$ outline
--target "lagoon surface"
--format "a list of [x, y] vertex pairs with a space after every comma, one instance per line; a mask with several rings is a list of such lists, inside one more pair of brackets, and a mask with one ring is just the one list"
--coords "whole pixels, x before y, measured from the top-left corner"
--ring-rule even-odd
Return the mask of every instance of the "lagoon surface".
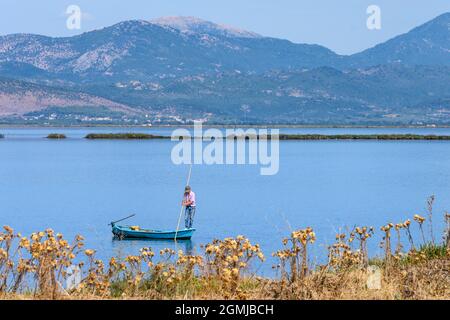
[[[376, 226], [376, 237], [369, 242], [369, 254], [373, 256], [383, 252], [378, 246], [381, 235], [378, 227], [389, 222], [401, 222], [417, 213], [425, 215], [427, 196], [435, 194], [434, 219], [436, 237], [440, 240], [443, 228], [443, 213], [450, 208], [450, 141], [280, 141], [280, 170], [276, 176], [261, 176], [258, 165], [193, 165], [191, 184], [197, 195], [198, 207], [195, 222], [196, 232], [191, 242], [181, 242], [175, 247], [174, 242], [114, 241], [108, 223], [132, 213], [138, 215], [125, 223], [149, 228], [174, 229], [177, 223], [181, 197], [188, 171], [188, 166], [172, 164], [170, 154], [175, 143], [167, 140], [125, 141], [112, 140], [90, 141], [82, 138], [88, 133], [111, 132], [140, 132], [171, 135], [171, 128], [0, 128], [0, 133], [6, 136], [0, 140], [0, 225], [9, 225], [24, 235], [50, 227], [71, 239], [77, 234], [85, 235], [86, 246], [98, 250], [99, 258], [136, 253], [141, 247], [150, 246], [157, 250], [168, 247], [199, 252], [199, 246], [214, 239], [241, 234], [260, 244], [268, 260], [264, 265], [254, 265], [261, 275], [273, 275], [271, 253], [282, 247], [281, 239], [295, 229], [313, 226], [318, 238], [311, 255], [320, 261], [326, 257], [326, 245], [332, 243], [337, 230], [356, 225]], [[279, 131], [288, 133], [346, 134], [400, 133], [450, 135], [450, 128], [288, 128]], [[43, 138], [53, 132], [66, 134], [68, 139], [55, 141]], [[416, 240], [420, 239], [414, 225]]]

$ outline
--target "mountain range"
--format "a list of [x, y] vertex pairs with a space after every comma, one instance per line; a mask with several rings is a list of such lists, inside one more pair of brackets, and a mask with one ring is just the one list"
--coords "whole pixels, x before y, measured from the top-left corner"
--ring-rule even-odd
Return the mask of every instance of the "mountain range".
[[450, 13], [445, 13], [405, 34], [353, 55], [339, 55], [323, 46], [293, 43], [287, 40], [266, 37], [252, 32], [217, 24], [192, 17], [164, 17], [152, 21], [134, 20], [121, 22], [112, 26], [71, 37], [55, 38], [29, 34], [13, 34], [0, 37], [0, 123], [68, 124], [91, 123], [133, 124], [188, 123], [196, 119], [214, 123], [356, 124], [450, 124]]

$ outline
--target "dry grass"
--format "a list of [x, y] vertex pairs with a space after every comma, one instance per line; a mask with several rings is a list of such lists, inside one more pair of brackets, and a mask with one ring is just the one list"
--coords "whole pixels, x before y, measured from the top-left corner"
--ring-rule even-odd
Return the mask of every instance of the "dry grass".
[[[422, 227], [426, 219], [416, 214], [413, 219], [419, 226], [423, 238], [421, 245], [413, 242], [410, 230], [411, 220], [396, 224], [390, 223], [380, 228], [384, 236], [382, 244], [385, 253], [382, 258], [370, 260], [367, 250], [367, 243], [375, 232], [374, 228], [364, 226], [355, 228], [347, 234], [336, 234], [336, 242], [328, 247], [328, 260], [325, 265], [309, 266], [308, 248], [317, 240], [312, 228], [295, 231], [281, 242], [282, 249], [272, 254], [280, 261], [274, 268], [279, 269], [279, 277], [274, 279], [261, 278], [247, 271], [254, 260], [265, 261], [264, 256], [259, 246], [253, 244], [243, 236], [214, 241], [202, 247], [203, 254], [193, 256], [167, 249], [154, 253], [151, 248], [144, 248], [136, 255], [130, 255], [123, 259], [113, 257], [106, 263], [96, 258], [94, 250], [84, 248], [83, 237], [77, 236], [71, 244], [60, 234], [55, 234], [51, 229], [24, 237], [6, 225], [0, 235], [0, 298], [5, 299], [450, 299], [450, 250], [449, 245], [450, 229], [450, 216], [445, 214], [446, 226], [443, 244], [427, 243]], [[64, 285], [69, 276], [68, 271], [69, 266], [78, 266], [82, 281], [69, 289]], [[410, 250], [404, 251], [400, 241], [394, 251], [391, 247], [392, 230], [396, 233], [397, 239], [401, 240], [402, 233], [410, 243]], [[370, 284], [381, 280], [379, 288]]]

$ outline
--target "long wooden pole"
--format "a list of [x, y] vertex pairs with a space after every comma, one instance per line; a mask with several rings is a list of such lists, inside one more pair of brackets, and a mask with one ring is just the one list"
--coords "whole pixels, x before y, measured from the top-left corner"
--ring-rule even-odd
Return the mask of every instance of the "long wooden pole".
[[[183, 208], [184, 208], [183, 204], [182, 204], [180, 212], [177, 226], [174, 240], [176, 241], [178, 232], [179, 230], [180, 223], [181, 221], [181, 217], [183, 212]], [[186, 186], [188, 186], [190, 181], [192, 170], [192, 164], [191, 162], [189, 169], [189, 171]], [[183, 195], [183, 200], [184, 198], [184, 193]]]
[[135, 214], [132, 214], [126, 217], [115, 221], [110, 223], [109, 225], [112, 225], [118, 222], [120, 222], [124, 220], [128, 219], [135, 216]]

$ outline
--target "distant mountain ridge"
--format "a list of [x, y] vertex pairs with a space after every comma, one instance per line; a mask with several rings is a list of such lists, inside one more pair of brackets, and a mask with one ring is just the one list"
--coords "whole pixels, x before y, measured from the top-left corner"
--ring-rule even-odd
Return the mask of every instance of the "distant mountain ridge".
[[403, 63], [413, 65], [421, 64], [424, 65], [450, 65], [450, 13], [445, 13], [405, 34], [396, 37], [386, 42], [351, 56], [350, 66], [355, 67], [391, 63]]
[[179, 17], [176, 16], [172, 17], [163, 17], [152, 20], [150, 22], [158, 25], [173, 28], [186, 33], [196, 34], [196, 33], [230, 37], [255, 38], [262, 38], [262, 36], [256, 33], [236, 28], [230, 26], [222, 25], [214, 23], [194, 17]]
[[335, 64], [335, 60], [340, 58], [331, 51], [323, 47], [314, 45], [295, 44], [288, 41], [263, 37], [239, 37], [231, 34], [228, 30], [222, 34], [212, 27], [206, 30], [214, 30], [212, 34], [204, 33], [184, 32], [168, 26], [140, 20], [132, 20], [119, 23], [103, 29], [91, 31], [78, 36], [67, 38], [51, 38], [42, 36], [21, 34], [0, 37], [0, 64], [11, 61], [30, 64], [34, 67], [66, 77], [71, 76], [78, 77], [80, 81], [101, 81], [130, 79], [143, 80], [158, 77], [176, 76], [209, 72], [225, 72], [237, 69], [246, 72], [263, 72], [273, 69], [291, 69]]
[[[108, 113], [118, 112], [118, 123], [126, 115], [127, 121], [138, 123], [173, 121], [177, 123], [200, 119], [219, 122], [255, 122], [262, 123], [271, 121], [301, 123], [352, 123], [365, 121], [369, 123], [401, 123], [446, 122], [450, 83], [447, 74], [450, 63], [450, 13], [445, 13], [427, 23], [377, 46], [351, 56], [341, 56], [320, 45], [298, 44], [285, 40], [267, 37], [251, 32], [202, 20], [194, 17], [166, 17], [151, 21], [137, 20], [123, 21], [112, 26], [71, 37], [54, 38], [28, 34], [0, 36], [0, 116], [10, 121], [28, 121], [26, 114], [40, 112], [50, 108], [58, 114], [65, 107], [65, 113], [76, 107], [77, 120], [85, 109], [87, 114], [97, 107]], [[19, 95], [35, 96], [38, 91], [41, 98], [22, 100]], [[55, 98], [50, 101], [43, 98], [46, 91]], [[420, 113], [421, 108], [427, 110], [428, 117]], [[70, 115], [64, 118], [70, 123]]]

